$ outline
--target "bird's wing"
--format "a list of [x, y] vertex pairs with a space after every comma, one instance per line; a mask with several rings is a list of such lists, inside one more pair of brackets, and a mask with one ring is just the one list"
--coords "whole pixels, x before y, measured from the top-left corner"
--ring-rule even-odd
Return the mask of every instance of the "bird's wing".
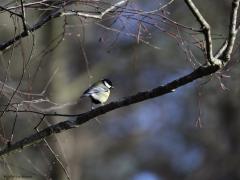
[[83, 95], [84, 96], [88, 96], [92, 94], [97, 94], [103, 92], [107, 92], [108, 90], [108, 88], [104, 86], [93, 86], [91, 87], [84, 92]]

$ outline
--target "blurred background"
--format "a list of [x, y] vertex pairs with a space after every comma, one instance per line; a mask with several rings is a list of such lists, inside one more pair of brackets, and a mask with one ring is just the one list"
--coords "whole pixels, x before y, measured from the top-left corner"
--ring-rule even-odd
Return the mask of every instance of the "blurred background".
[[[78, 103], [74, 104], [89, 85], [103, 78], [111, 79], [115, 87], [108, 102], [116, 101], [140, 91], [148, 90], [167, 83], [189, 73], [201, 64], [205, 63], [203, 48], [203, 38], [201, 34], [173, 23], [173, 21], [188, 27], [199, 29], [199, 25], [183, 1], [145, 0], [132, 0], [115, 11], [108, 14], [102, 20], [98, 20], [73, 16], [56, 17], [40, 28], [1, 52], [0, 78], [1, 82], [1, 112], [6, 111], [1, 114], [0, 147], [4, 148], [11, 137], [14, 121], [16, 120], [12, 141], [15, 142], [35, 132], [34, 128], [43, 116], [34, 113], [24, 112], [12, 112], [6, 110], [32, 110], [40, 112], [53, 112], [75, 114], [89, 111], [91, 106], [89, 99], [84, 99]], [[15, 152], [1, 158], [0, 165], [0, 177], [19, 177], [29, 179], [37, 179], [109, 180], [131, 180], [216, 179], [220, 180], [233, 179], [240, 179], [240, 142], [239, 99], [240, 94], [239, 85], [239, 46], [238, 41], [228, 70], [202, 79], [186, 85], [167, 95], [115, 110], [98, 117], [98, 121], [93, 119], [77, 128], [54, 135], [39, 143]], [[102, 12], [118, 1], [71, 1], [65, 4], [61, 1], [36, 1], [24, 0], [27, 24], [31, 27], [48, 16], [57, 9], [61, 11], [76, 10], [87, 13], [95, 13]], [[212, 27], [213, 46], [215, 52], [227, 38], [231, 0], [194, 0], [197, 6]], [[21, 19], [0, 8], [0, 39], [1, 45], [23, 31]], [[12, 0], [1, 0], [0, 6], [21, 14], [20, 1]], [[64, 117], [46, 117], [39, 127], [40, 130], [50, 125], [69, 119]], [[168, 5], [163, 9], [159, 9], [164, 5]]]

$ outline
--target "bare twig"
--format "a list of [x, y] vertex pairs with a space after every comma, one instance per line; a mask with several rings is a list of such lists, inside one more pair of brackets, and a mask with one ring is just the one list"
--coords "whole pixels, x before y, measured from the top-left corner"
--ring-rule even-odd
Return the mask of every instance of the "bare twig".
[[97, 26], [98, 24], [98, 26], [110, 31], [118, 33], [122, 33], [127, 36], [135, 38], [137, 41], [137, 39], [144, 44], [147, 46], [151, 47], [157, 50], [163, 50], [159, 47], [154, 45], [147, 41], [146, 41], [140, 37], [139, 36], [139, 40], [138, 37], [136, 34], [126, 32], [122, 32], [121, 30], [114, 28], [111, 27], [111, 28], [99, 23], [95, 23]]
[[203, 33], [206, 41], [206, 48], [207, 58], [210, 64], [213, 64], [212, 59], [213, 59], [212, 44], [211, 33], [210, 26], [203, 16], [202, 15], [198, 9], [192, 1], [193, 0], [185, 0], [185, 2], [188, 6], [191, 11], [196, 18], [199, 23], [200, 23], [202, 30]]
[[[28, 32], [32, 32], [40, 28], [52, 19], [64, 16], [78, 16], [86, 18], [102, 19], [105, 15], [115, 10], [128, 2], [128, 0], [124, 0], [117, 2], [118, 3], [112, 5], [104, 11], [99, 14], [96, 14], [84, 13], [72, 10], [73, 11], [66, 12], [62, 12], [57, 9], [54, 11], [49, 15], [44, 18], [39, 20], [36, 24], [31, 27], [27, 28], [27, 25], [25, 30], [21, 33], [15, 37], [6, 42], [2, 44], [0, 44], [0, 51], [2, 51], [9, 48], [10, 46], [19, 40], [27, 36], [28, 36]], [[22, 7], [24, 7], [23, 5]], [[25, 19], [24, 17], [23, 19]]]
[[[226, 50], [228, 46], [228, 40], [225, 40], [223, 44], [219, 49], [216, 54], [216, 55], [213, 56], [220, 59], [223, 59], [224, 61], [224, 57], [221, 57], [225, 54], [224, 53]], [[240, 29], [240, 25], [238, 25], [236, 29], [236, 33], [235, 31], [236, 35], [238, 33]]]
[[205, 38], [206, 44], [206, 50], [207, 58], [208, 62], [212, 65], [214, 64], [222, 66], [222, 62], [218, 59], [213, 56], [212, 40], [211, 35], [211, 30], [210, 26], [203, 16], [202, 15], [198, 9], [192, 1], [193, 0], [185, 0], [185, 2], [197, 20], [200, 24], [201, 25], [203, 34]]
[[236, 27], [237, 21], [237, 13], [239, 8], [239, 4], [240, 0], [233, 0], [232, 5], [232, 9], [230, 18], [229, 33], [228, 38], [219, 49], [215, 55], [213, 56], [211, 35], [210, 26], [201, 14], [197, 8], [192, 1], [193, 0], [185, 0], [185, 2], [188, 6], [201, 25], [202, 27], [206, 43], [206, 48], [207, 58], [209, 62], [208, 63], [221, 65], [220, 61], [224, 62], [228, 62], [230, 59], [233, 49], [236, 37], [237, 34], [240, 28], [240, 26]]
[[59, 12], [54, 12], [54, 13], [48, 16], [43, 19], [39, 20], [35, 25], [32, 25], [34, 26], [27, 29], [29, 30], [25, 31], [24, 31], [8, 41], [0, 45], [0, 50], [2, 51], [9, 48], [11, 45], [23, 38], [27, 36], [28, 36], [28, 32], [33, 32], [38, 29], [40, 28], [52, 19], [58, 17], [60, 17], [61, 13]]
[[[70, 176], [68, 172], [63, 163], [59, 157], [59, 155], [54, 152], [54, 151], [49, 144], [46, 139], [42, 140], [44, 141], [47, 147], [50, 151], [51, 153], [59, 164], [60, 166], [63, 170], [67, 178], [67, 179], [71, 180]], [[36, 127], [36, 131], [39, 132], [39, 131]]]
[[167, 7], [175, 1], [176, 0], [169, 0], [171, 1], [167, 2], [160, 7], [160, 8], [150, 11], [141, 12], [140, 14], [152, 14], [162, 10]]
[[22, 17], [20, 18], [22, 18], [22, 22], [24, 30], [24, 33], [25, 31], [28, 35], [28, 29], [26, 23], [26, 18], [25, 9], [23, 5], [23, 1], [21, 0], [20, 0], [21, 4]]
[[22, 15], [8, 9], [2, 6], [0, 6], [0, 9], [6, 11], [10, 13], [10, 15], [15, 15], [21, 18], [22, 18]]
[[9, 143], [11, 143], [13, 140], [15, 127], [18, 116], [18, 111], [17, 113], [18, 109], [18, 106], [15, 113], [14, 122], [12, 128], [11, 136], [10, 139]]
[[[3, 116], [5, 110], [7, 110], [9, 105], [10, 105], [13, 98], [17, 92], [20, 87], [22, 83], [23, 77], [24, 79], [24, 75], [25, 73], [27, 68], [25, 66], [23, 61], [22, 70], [22, 71], [20, 79], [17, 86], [15, 90], [12, 94], [8, 101], [7, 106], [6, 105], [4, 109], [2, 113], [1, 111], [0, 118], [1, 121], [1, 117]], [[32, 57], [32, 54], [34, 50], [35, 40], [34, 36], [31, 37], [33, 37], [31, 51], [30, 49], [30, 54], [28, 58], [26, 66], [28, 65]]]
[[63, 16], [73, 16], [71, 15], [77, 16], [75, 15], [87, 18], [101, 19], [107, 14], [112, 11], [113, 11], [122, 6], [128, 2], [128, 0], [123, 0], [121, 1], [120, 1], [115, 4], [114, 4], [108, 8], [104, 11], [99, 14], [96, 14], [84, 13], [72, 10], [73, 11], [66, 12], [64, 12], [60, 15]]
[[221, 58], [222, 54], [225, 52], [228, 45], [228, 40], [225, 40], [225, 41], [222, 46], [221, 46], [217, 52], [214, 56], [214, 57], [219, 58]]
[[233, 0], [232, 5], [232, 9], [230, 18], [229, 33], [228, 37], [228, 41], [225, 52], [224, 52], [223, 56], [223, 60], [225, 61], [229, 61], [232, 53], [234, 44], [236, 37], [236, 36], [238, 29], [236, 26], [237, 20], [237, 14], [239, 6], [239, 4], [240, 0]]

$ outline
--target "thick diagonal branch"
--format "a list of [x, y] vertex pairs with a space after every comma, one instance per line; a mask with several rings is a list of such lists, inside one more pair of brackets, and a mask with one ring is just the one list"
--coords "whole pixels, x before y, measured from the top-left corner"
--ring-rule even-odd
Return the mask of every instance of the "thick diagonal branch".
[[74, 128], [94, 118], [116, 109], [147, 100], [153, 98], [161, 96], [165, 94], [173, 92], [176, 89], [182, 86], [202, 77], [210, 75], [218, 70], [221, 66], [213, 65], [212, 66], [200, 67], [191, 73], [178, 79], [171, 82], [163, 86], [160, 86], [149, 91], [140, 92], [135, 95], [127, 97], [124, 99], [119, 101], [113, 102], [90, 111], [82, 114], [76, 115], [77, 116], [76, 120], [67, 120], [63, 122], [53, 125], [44, 129], [37, 133], [23, 139], [1, 150], [0, 151], [0, 156], [8, 153], [25, 147], [38, 142], [51, 135], [63, 131]]

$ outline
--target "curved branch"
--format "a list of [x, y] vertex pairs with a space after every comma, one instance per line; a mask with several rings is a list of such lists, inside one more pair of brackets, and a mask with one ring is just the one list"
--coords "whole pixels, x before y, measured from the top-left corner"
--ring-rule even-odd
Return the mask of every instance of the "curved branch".
[[[0, 51], [7, 49], [16, 42], [21, 39], [28, 36], [30, 34], [27, 32], [32, 32], [42, 27], [43, 26], [52, 19], [64, 16], [78, 16], [86, 18], [101, 19], [107, 14], [113, 11], [122, 6], [128, 2], [128, 0], [122, 0], [112, 5], [104, 11], [99, 14], [94, 14], [84, 13], [72, 10], [73, 11], [67, 12], [61, 12], [61, 10], [59, 9], [57, 9], [50, 14], [42, 19], [41, 19], [35, 24], [31, 27], [27, 27], [27, 24], [26, 26], [24, 15], [19, 15], [15, 13], [15, 14], [19, 16], [23, 19], [24, 23], [24, 31], [8, 41], [4, 43], [0, 44]], [[24, 7], [22, 4], [22, 10], [24, 13]], [[7, 9], [8, 13], [10, 11], [12, 14], [12, 11], [8, 10]], [[0, 10], [4, 8], [0, 6]]]
[[58, 17], [62, 16], [61, 15], [61, 12], [55, 11], [57, 12], [55, 12], [48, 16], [40, 20], [34, 25], [31, 27], [27, 27], [27, 29], [13, 38], [4, 43], [0, 44], [0, 51], [6, 50], [7, 49], [12, 45], [21, 39], [28, 36], [30, 34], [27, 32], [33, 32], [38, 29], [45, 25], [48, 22], [52, 19]]
[[172, 92], [176, 89], [182, 86], [202, 77], [210, 75], [220, 69], [220, 66], [216, 65], [211, 65], [213, 66], [200, 67], [189, 74], [171, 82], [163, 86], [160, 86], [149, 91], [140, 92], [134, 95], [127, 97], [122, 100], [110, 103], [106, 105], [97, 108], [88, 112], [77, 115], [76, 120], [67, 120], [54, 125], [52, 125], [42, 130], [37, 133], [31, 135], [13, 144], [9, 145], [0, 151], [0, 156], [7, 154], [11, 152], [25, 147], [41, 141], [45, 138], [53, 134], [70, 129], [75, 128], [80, 125], [96, 117], [119, 108], [144, 101], [153, 98], [161, 96]]

